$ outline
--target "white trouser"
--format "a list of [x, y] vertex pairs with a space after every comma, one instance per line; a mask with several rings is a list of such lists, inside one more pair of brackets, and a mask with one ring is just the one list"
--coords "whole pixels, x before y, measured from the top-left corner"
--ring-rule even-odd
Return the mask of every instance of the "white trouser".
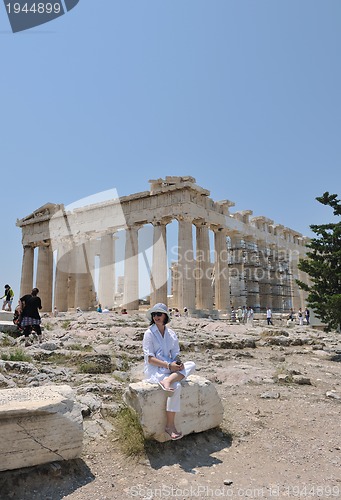
[[[172, 396], [167, 398], [167, 402], [166, 411], [175, 412], [180, 412], [180, 402], [181, 390], [182, 386], [180, 381], [179, 381], [172, 384], [172, 388], [174, 388], [174, 392]], [[186, 361], [188, 362], [184, 362], [184, 369], [176, 373], [184, 374], [184, 379], [181, 380], [186, 379], [189, 375], [195, 371], [196, 367], [195, 363], [190, 361]], [[170, 375], [166, 375], [166, 377]]]

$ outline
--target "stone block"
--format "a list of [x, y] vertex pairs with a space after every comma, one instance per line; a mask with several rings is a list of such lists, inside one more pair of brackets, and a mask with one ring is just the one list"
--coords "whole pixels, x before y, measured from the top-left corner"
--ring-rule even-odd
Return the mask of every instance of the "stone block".
[[[175, 422], [177, 429], [185, 435], [201, 432], [219, 426], [222, 422], [224, 413], [222, 403], [214, 385], [206, 379], [192, 374], [188, 379], [182, 382], [181, 403], [181, 411], [176, 414]], [[165, 411], [167, 395], [158, 385], [144, 381], [130, 384], [124, 395], [125, 402], [137, 412], [143, 431], [145, 438], [152, 438], [160, 442], [166, 441], [170, 439], [168, 435], [164, 432], [166, 420], [166, 415]]]
[[45, 386], [33, 388], [21, 388], [0, 390], [0, 471], [16, 469], [51, 462], [72, 459], [78, 457], [82, 451], [83, 433], [83, 421], [79, 404], [75, 402], [73, 390], [69, 386], [63, 385], [61, 386]]
[[14, 307], [12, 312], [6, 311], [4, 311], [0, 310], [0, 322], [9, 322], [13, 324], [12, 319], [13, 321]]

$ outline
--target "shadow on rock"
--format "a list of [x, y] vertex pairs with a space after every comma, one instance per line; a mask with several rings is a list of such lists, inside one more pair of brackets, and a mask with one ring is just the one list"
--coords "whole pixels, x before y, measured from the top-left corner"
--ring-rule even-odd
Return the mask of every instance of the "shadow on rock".
[[77, 489], [93, 481], [95, 477], [83, 460], [78, 459], [59, 462], [55, 462], [34, 467], [23, 468], [9, 471], [0, 472], [0, 496], [1, 500], [17, 499], [24, 500], [60, 500]]
[[336, 362], [341, 362], [341, 354], [336, 354], [332, 356], [331, 356], [330, 360]]
[[152, 468], [159, 469], [165, 466], [171, 466], [177, 463], [185, 472], [193, 472], [193, 469], [200, 467], [206, 467], [223, 462], [211, 454], [232, 446], [232, 439], [231, 435], [219, 429], [211, 430], [196, 434], [192, 434], [185, 436], [180, 440], [161, 443], [154, 441], [146, 442], [145, 450]]

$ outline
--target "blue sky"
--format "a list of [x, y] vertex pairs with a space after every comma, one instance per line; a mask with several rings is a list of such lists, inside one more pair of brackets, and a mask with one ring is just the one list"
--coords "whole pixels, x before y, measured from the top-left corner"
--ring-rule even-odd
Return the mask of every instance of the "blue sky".
[[310, 236], [309, 224], [330, 221], [333, 217], [330, 209], [314, 200], [326, 190], [340, 195], [341, 123], [341, 29], [341, 3], [337, 0], [80, 0], [78, 5], [66, 15], [37, 28], [15, 34], [11, 32], [4, 5], [0, 4], [1, 77], [0, 144], [2, 215], [0, 219], [0, 287], [10, 282], [18, 297], [22, 258], [21, 233], [15, 222], [47, 202], [68, 204], [97, 192], [115, 188], [120, 196], [149, 189], [148, 180], [169, 175], [192, 175], [203, 188], [210, 189], [213, 200], [230, 199], [237, 204], [231, 211], [249, 209]]

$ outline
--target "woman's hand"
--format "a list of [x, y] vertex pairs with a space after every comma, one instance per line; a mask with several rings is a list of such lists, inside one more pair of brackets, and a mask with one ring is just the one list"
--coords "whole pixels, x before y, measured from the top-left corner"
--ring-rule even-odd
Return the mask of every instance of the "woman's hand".
[[182, 362], [180, 365], [173, 361], [173, 362], [170, 363], [170, 371], [172, 372], [176, 372], [180, 371], [184, 369], [184, 366]]

